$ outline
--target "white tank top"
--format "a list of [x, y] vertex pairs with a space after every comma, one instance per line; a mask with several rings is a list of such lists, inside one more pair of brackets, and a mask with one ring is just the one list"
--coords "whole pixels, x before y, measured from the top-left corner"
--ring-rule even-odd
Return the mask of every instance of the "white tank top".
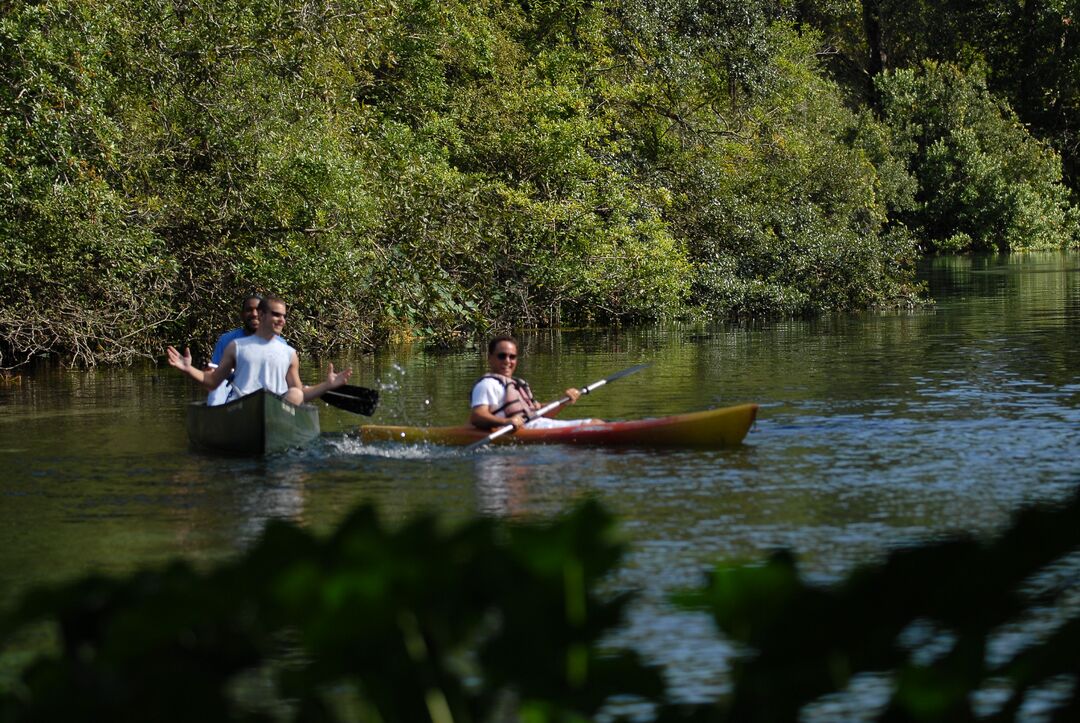
[[264, 388], [275, 394], [280, 395], [288, 391], [286, 376], [296, 350], [277, 337], [267, 340], [255, 334], [234, 340], [236, 347], [236, 362], [229, 399], [234, 399]]

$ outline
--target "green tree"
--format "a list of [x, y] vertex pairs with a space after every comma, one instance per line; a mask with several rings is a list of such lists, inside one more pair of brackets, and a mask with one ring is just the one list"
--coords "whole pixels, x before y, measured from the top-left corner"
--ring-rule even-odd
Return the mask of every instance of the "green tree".
[[821, 72], [822, 37], [781, 3], [631, 0], [621, 4], [338, 0], [317, 6], [286, 0], [226, 0], [190, 5], [151, 0], [33, 2], [13, 0], [0, 24], [3, 83], [4, 220], [0, 229], [0, 337], [6, 365], [49, 351], [84, 364], [157, 355], [164, 341], [195, 343], [197, 356], [229, 324], [237, 296], [252, 290], [276, 291], [294, 304], [289, 339], [305, 350], [370, 348], [394, 336], [449, 343], [496, 328], [650, 320], [698, 308], [717, 314], [800, 313], [913, 301], [913, 244], [900, 225], [887, 226], [886, 209], [906, 204], [905, 178], [870, 118], [846, 107], [843, 95]]
[[1075, 202], [1080, 181], [1080, 3], [1075, 0], [1025, 0], [1019, 3], [997, 2], [988, 15], [998, 20], [998, 25], [984, 40], [989, 68], [988, 83], [990, 88], [1008, 98], [1018, 115], [1030, 128], [1032, 133], [1057, 150], [1062, 157], [1064, 177], [1072, 189]]
[[99, 12], [93, 2], [65, 1], [6, 10], [0, 22], [0, 142], [3, 150], [0, 181], [0, 333], [6, 342], [0, 349], [0, 366], [11, 366], [39, 353], [62, 350], [76, 362], [125, 361], [149, 346], [161, 324], [178, 316], [170, 302], [170, 288], [179, 272], [163, 241], [139, 223], [122, 191], [110, 182], [123, 160], [123, 128], [107, 110], [121, 82], [109, 67], [112, 35], [119, 29], [115, 18]]
[[898, 208], [894, 218], [908, 227], [931, 250], [956, 251], [1055, 248], [1080, 242], [1080, 212], [1069, 203], [1068, 190], [1062, 185], [1060, 160], [1054, 152], [1027, 134], [1007, 105], [990, 93], [979, 75], [962, 71], [957, 66], [925, 62], [919, 70], [898, 70], [879, 77], [883, 120], [892, 129], [895, 154], [905, 162], [919, 185], [914, 205], [909, 209]]
[[1080, 112], [1080, 5], [1074, 0], [990, 0], [978, 3], [954, 2], [908, 2], [904, 0], [804, 0], [796, 5], [801, 20], [823, 31], [834, 75], [863, 102], [876, 102], [873, 80], [883, 72], [916, 67], [927, 60], [958, 65], [965, 68], [982, 67], [988, 89], [1007, 100], [1017, 116], [1027, 125], [1030, 133], [1055, 149], [1062, 158], [1064, 180], [1076, 194], [1080, 153]]
[[914, 295], [911, 271], [915, 248], [904, 234], [882, 234], [885, 215], [875, 168], [850, 139], [862, 120], [845, 107], [841, 95], [820, 73], [816, 52], [821, 40], [815, 32], [799, 29], [764, 5], [688, 2], [644, 6], [624, 18], [626, 57], [635, 59], [634, 74], [622, 81], [623, 125], [629, 129], [627, 147], [637, 150], [644, 176], [670, 194], [669, 223], [686, 242], [696, 267], [695, 300], [721, 314], [805, 314], [819, 311], [911, 302]]

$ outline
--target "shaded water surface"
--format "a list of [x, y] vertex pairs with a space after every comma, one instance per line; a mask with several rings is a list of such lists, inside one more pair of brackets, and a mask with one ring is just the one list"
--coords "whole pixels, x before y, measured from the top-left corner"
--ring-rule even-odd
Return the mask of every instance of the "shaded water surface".
[[[664, 601], [666, 591], [699, 582], [702, 569], [719, 560], [756, 560], [779, 546], [795, 550], [807, 575], [825, 582], [897, 546], [961, 530], [989, 533], [1023, 503], [1061, 498], [1080, 481], [1077, 434], [1080, 429], [1080, 254], [937, 259], [923, 270], [936, 305], [917, 311], [713, 327], [662, 326], [645, 329], [532, 335], [523, 339], [520, 371], [544, 399], [640, 362], [651, 366], [584, 399], [572, 414], [613, 418], [652, 416], [751, 401], [761, 404], [759, 420], [742, 447], [715, 451], [578, 449], [561, 447], [495, 448], [471, 456], [446, 448], [363, 445], [351, 431], [361, 419], [323, 406], [323, 437], [313, 446], [262, 460], [222, 459], [189, 451], [184, 434], [184, 407], [199, 395], [183, 377], [166, 367], [87, 373], [40, 368], [0, 387], [0, 599], [5, 606], [29, 586], [97, 571], [119, 573], [179, 556], [212, 563], [245, 548], [271, 517], [288, 519], [326, 531], [358, 503], [372, 500], [391, 523], [432, 508], [453, 522], [477, 514], [547, 517], [586, 494], [596, 496], [617, 513], [634, 551], [610, 585], [643, 590], [644, 596], [623, 639], [668, 667], [673, 688], [686, 700], [708, 699], [723, 689], [726, 648], [703, 616], [673, 611]], [[447, 355], [404, 347], [349, 361], [358, 372], [353, 382], [382, 388], [383, 401], [375, 422], [447, 425], [465, 420], [469, 387], [485, 369], [482, 349]], [[315, 364], [308, 362], [303, 376], [317, 379]]]

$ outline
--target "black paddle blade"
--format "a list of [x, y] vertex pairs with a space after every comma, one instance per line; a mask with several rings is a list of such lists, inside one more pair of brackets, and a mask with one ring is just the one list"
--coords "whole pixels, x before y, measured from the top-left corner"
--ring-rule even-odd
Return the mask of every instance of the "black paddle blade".
[[332, 406], [354, 413], [370, 416], [375, 410], [379, 400], [379, 392], [374, 389], [350, 385], [344, 385], [335, 389], [325, 392], [322, 396], [323, 401]]

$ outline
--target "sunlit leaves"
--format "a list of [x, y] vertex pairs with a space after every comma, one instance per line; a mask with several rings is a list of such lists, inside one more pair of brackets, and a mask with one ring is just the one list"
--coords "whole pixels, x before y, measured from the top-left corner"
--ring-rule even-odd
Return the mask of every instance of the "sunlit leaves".
[[[681, 2], [628, 4], [621, 35], [640, 67], [634, 83], [616, 98], [627, 107], [620, 121], [631, 139], [620, 146], [633, 151], [646, 179], [673, 191], [673, 202], [663, 215], [684, 245], [695, 268], [692, 300], [722, 315], [807, 314], [829, 309], [912, 303], [916, 295], [910, 276], [914, 250], [883, 234], [887, 210], [877, 192], [878, 175], [869, 158], [850, 144], [862, 120], [846, 109], [838, 90], [820, 75], [815, 54], [820, 42], [816, 33], [791, 27], [780, 10], [709, 3]], [[744, 74], [740, 59], [753, 57], [753, 74]], [[890, 158], [888, 145], [880, 145], [879, 157]]]
[[1009, 108], [987, 91], [981, 77], [953, 66], [927, 63], [917, 70], [903, 70], [881, 76], [878, 81], [885, 121], [893, 130], [896, 156], [905, 159], [919, 186], [916, 204], [909, 209], [898, 209], [897, 217], [933, 250], [1015, 250], [1059, 247], [1080, 242], [1080, 210], [1069, 204], [1068, 191], [1061, 183], [1061, 166], [1058, 157], [1028, 135]]
[[[0, 22], [3, 67], [0, 184], [0, 335], [8, 364], [47, 351], [88, 363], [157, 354], [162, 340], [206, 344], [231, 322], [236, 299], [251, 290], [278, 292], [294, 303], [288, 338], [304, 351], [373, 347], [393, 337], [450, 345], [495, 328], [653, 320], [693, 309], [721, 315], [794, 314], [916, 302], [911, 268], [920, 241], [929, 249], [1053, 246], [1074, 238], [1077, 220], [1064, 195], [1055, 161], [983, 91], [968, 83], [887, 78], [885, 120], [848, 108], [852, 96], [825, 75], [819, 57], [833, 39], [792, 17], [795, 10], [823, 19], [855, 12], [850, 3], [749, 3], [724, 0], [627, 0], [618, 3], [395, 0], [226, 0], [191, 4], [144, 0], [38, 3], [16, 0]], [[71, 335], [73, 316], [43, 313], [66, 303], [97, 310], [94, 334]]]

